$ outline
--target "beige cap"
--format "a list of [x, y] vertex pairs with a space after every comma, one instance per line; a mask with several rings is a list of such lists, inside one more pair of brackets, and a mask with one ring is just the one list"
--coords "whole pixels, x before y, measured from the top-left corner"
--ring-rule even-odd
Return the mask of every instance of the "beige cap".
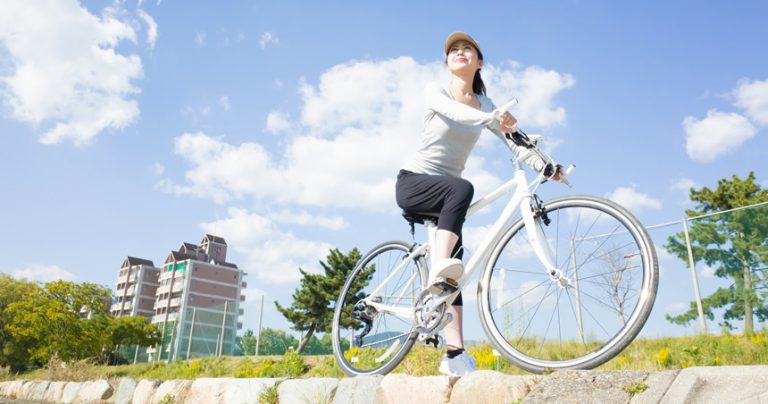
[[465, 33], [460, 31], [457, 31], [450, 34], [447, 38], [445, 42], [445, 48], [444, 52], [447, 56], [450, 46], [454, 43], [458, 41], [463, 40], [468, 42], [474, 46], [478, 51], [482, 52], [480, 47], [477, 41], [475, 41], [472, 37]]

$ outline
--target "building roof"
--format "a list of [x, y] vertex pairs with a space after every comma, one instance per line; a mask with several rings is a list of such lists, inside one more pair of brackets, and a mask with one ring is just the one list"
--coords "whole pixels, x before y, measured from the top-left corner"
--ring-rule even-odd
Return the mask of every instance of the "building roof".
[[[127, 256], [126, 260], [130, 266], [137, 265], [145, 265], [154, 267], [154, 264], [152, 260], [150, 260], [129, 256]], [[125, 265], [125, 260], [124, 263]]]
[[196, 251], [199, 247], [198, 245], [192, 243], [184, 242], [183, 242], [179, 249], [180, 252]]
[[171, 251], [165, 261], [167, 263], [173, 261], [177, 262], [182, 261], [189, 259], [194, 260], [199, 260], [198, 254], [193, 254], [176, 251]]
[[226, 241], [222, 238], [214, 235], [206, 234], [200, 243], [202, 245], [206, 243], [207, 242], [213, 242], [225, 245], [227, 245]]

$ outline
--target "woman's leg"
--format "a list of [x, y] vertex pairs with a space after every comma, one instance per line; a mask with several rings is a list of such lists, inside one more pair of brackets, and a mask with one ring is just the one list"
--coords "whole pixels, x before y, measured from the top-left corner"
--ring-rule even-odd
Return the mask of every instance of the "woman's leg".
[[[431, 248], [435, 261], [440, 259], [453, 257], [461, 259], [463, 255], [462, 241], [460, 235], [465, 217], [473, 196], [474, 189], [470, 182], [460, 178], [411, 173], [400, 171], [396, 187], [396, 193], [398, 205], [407, 212], [420, 213], [438, 213], [438, 227], [435, 243]], [[460, 294], [447, 311], [453, 315], [453, 321], [446, 326], [446, 343], [449, 349], [463, 349], [462, 304], [462, 298]]]

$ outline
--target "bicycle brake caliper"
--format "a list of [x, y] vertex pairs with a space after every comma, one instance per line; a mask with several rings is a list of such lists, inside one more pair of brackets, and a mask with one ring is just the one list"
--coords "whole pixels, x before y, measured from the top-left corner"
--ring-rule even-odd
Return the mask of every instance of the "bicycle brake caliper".
[[551, 221], [545, 211], [544, 203], [539, 197], [538, 195], [534, 194], [533, 196], [534, 200], [534, 204], [532, 208], [534, 214], [534, 218], [540, 218], [547, 227]]

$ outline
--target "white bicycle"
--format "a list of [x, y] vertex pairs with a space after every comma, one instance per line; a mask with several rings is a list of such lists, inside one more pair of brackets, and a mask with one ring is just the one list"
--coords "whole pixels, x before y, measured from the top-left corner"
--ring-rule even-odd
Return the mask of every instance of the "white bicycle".
[[[445, 311], [460, 291], [466, 287], [476, 270], [483, 269], [478, 282], [477, 297], [481, 323], [493, 346], [513, 364], [533, 373], [562, 369], [590, 369], [605, 363], [626, 348], [638, 334], [652, 310], [658, 285], [658, 270], [655, 249], [645, 229], [633, 215], [613, 201], [593, 196], [566, 196], [544, 202], [534, 193], [560, 166], [536, 146], [538, 140], [519, 132], [506, 136], [548, 162], [546, 169], [529, 183], [519, 161], [513, 161], [514, 177], [494, 191], [473, 203], [468, 212], [469, 216], [513, 190], [513, 195], [479, 246], [466, 263], [464, 274], [455, 285], [446, 284], [443, 293], [431, 294], [426, 287], [430, 261], [430, 248], [436, 233], [436, 216], [404, 215], [412, 223], [425, 224], [429, 240], [426, 244], [392, 240], [382, 243], [363, 256], [349, 276], [336, 303], [332, 329], [334, 354], [341, 369], [350, 376], [386, 374], [398, 365], [417, 341], [439, 349], [444, 344], [439, 332], [452, 319]], [[562, 174], [570, 174], [571, 167]]]

